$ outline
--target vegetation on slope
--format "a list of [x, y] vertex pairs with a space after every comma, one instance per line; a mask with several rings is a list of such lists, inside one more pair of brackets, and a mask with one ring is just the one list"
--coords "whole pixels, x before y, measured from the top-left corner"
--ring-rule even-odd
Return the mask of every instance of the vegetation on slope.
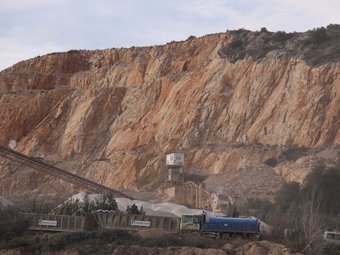
[[[276, 193], [274, 202], [258, 199], [249, 199], [242, 209], [242, 213], [254, 215], [268, 223], [273, 229], [270, 238], [280, 242], [284, 242], [297, 250], [304, 250], [311, 254], [319, 254], [320, 250], [318, 245], [321, 240], [322, 233], [326, 230], [340, 229], [340, 165], [333, 167], [327, 167], [323, 165], [319, 165], [312, 170], [307, 176], [303, 185], [293, 182], [283, 184], [280, 190]], [[291, 235], [283, 236], [286, 228]]]
[[219, 53], [220, 57], [227, 58], [230, 62], [234, 63], [239, 60], [249, 57], [255, 60], [259, 61], [268, 56], [279, 59], [286, 60], [292, 57], [296, 57], [305, 60], [309, 65], [314, 66], [332, 62], [340, 62], [340, 25], [336, 24], [330, 24], [325, 28], [323, 27], [308, 31], [304, 33], [287, 33], [282, 31], [276, 32], [270, 32], [263, 28], [258, 32], [252, 32], [248, 30], [242, 29], [234, 31], [229, 31], [232, 36], [231, 42], [220, 50]]

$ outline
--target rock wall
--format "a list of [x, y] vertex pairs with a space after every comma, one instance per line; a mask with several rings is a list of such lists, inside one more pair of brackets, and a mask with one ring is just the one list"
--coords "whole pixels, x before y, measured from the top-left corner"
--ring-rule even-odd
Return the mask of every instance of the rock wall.
[[[294, 145], [314, 148], [340, 144], [340, 62], [332, 61], [317, 66], [311, 65], [297, 55], [281, 58], [273, 56], [274, 48], [259, 60], [249, 56], [233, 62], [222, 56], [220, 52], [231, 43], [233, 37], [232, 33], [220, 33], [180, 42], [172, 42], [162, 46], [55, 53], [21, 62], [0, 73], [0, 145], [7, 145], [11, 139], [17, 142], [16, 150], [33, 156], [40, 157], [56, 165], [114, 188], [120, 188], [148, 190], [159, 186], [165, 170], [165, 154], [171, 152], [184, 152], [186, 158], [185, 171], [205, 175], [236, 171], [241, 168], [260, 164], [268, 158], [279, 155], [285, 148]], [[65, 185], [48, 177], [43, 177], [38, 183], [21, 185], [17, 180], [34, 174], [23, 166], [15, 172], [10, 163], [1, 160], [0, 171], [0, 185], [7, 185], [6, 192], [10, 193], [23, 189], [47, 189], [51, 184], [56, 190], [64, 189]]]

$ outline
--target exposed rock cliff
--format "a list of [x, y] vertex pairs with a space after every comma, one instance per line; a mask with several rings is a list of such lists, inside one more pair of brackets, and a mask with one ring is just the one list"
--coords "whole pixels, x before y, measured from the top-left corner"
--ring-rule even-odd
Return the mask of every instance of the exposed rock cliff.
[[[326, 37], [315, 36], [314, 31], [284, 35], [278, 38], [276, 33], [240, 31], [208, 35], [200, 38], [151, 47], [55, 53], [21, 62], [0, 73], [0, 145], [7, 145], [11, 139], [17, 142], [16, 150], [34, 156], [40, 157], [78, 174], [115, 188], [146, 189], [159, 186], [165, 169], [165, 154], [174, 151], [184, 152], [186, 157], [185, 171], [205, 175], [236, 172], [238, 169], [262, 164], [266, 159], [278, 156], [291, 145], [313, 148], [330, 146], [340, 143], [340, 79], [339, 48], [340, 28], [334, 25], [325, 29]], [[62, 190], [65, 184], [1, 160], [0, 182], [4, 193], [30, 189]], [[322, 60], [318, 61], [313, 52], [322, 55]]]

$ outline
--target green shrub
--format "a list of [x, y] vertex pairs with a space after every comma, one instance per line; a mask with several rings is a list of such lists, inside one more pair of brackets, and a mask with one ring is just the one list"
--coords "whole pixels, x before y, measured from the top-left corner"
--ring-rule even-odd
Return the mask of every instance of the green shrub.
[[256, 61], [260, 61], [265, 58], [268, 52], [272, 52], [271, 56], [276, 57], [283, 60], [287, 60], [293, 57], [296, 57], [305, 61], [308, 65], [313, 66], [331, 62], [339, 62], [340, 25], [331, 24], [326, 28], [322, 27], [302, 33], [286, 33], [283, 31], [279, 31], [275, 33], [269, 32], [263, 27], [260, 32], [252, 32], [242, 29], [227, 32], [232, 36], [232, 41], [223, 47], [218, 51], [218, 55], [222, 58], [227, 59], [230, 63], [234, 63], [245, 58], [250, 57]]
[[27, 228], [28, 223], [24, 220], [23, 220], [18, 221], [5, 223], [0, 224], [0, 248], [2, 249], [6, 249], [19, 247], [25, 244], [25, 242], [24, 233]]
[[293, 37], [294, 34], [292, 33], [287, 33], [283, 31], [279, 31], [273, 34], [273, 39], [274, 41], [283, 42]]
[[0, 250], [5, 249], [12, 249], [21, 247], [29, 245], [28, 244], [27, 239], [24, 237], [20, 236], [18, 237], [14, 237], [6, 239], [1, 239], [0, 244]]
[[340, 36], [340, 25], [338, 24], [330, 24], [326, 27], [327, 29], [327, 34], [328, 38], [339, 38]]
[[18, 210], [14, 207], [9, 206], [9, 207], [0, 208], [0, 224], [5, 223], [9, 223], [15, 221]]
[[294, 145], [293, 146], [282, 152], [282, 157], [283, 155], [285, 159], [291, 161], [295, 161], [305, 155], [305, 154], [308, 150], [308, 149], [304, 147], [301, 147]]
[[101, 240], [106, 243], [111, 243], [119, 241], [124, 241], [125, 243], [128, 241], [130, 241], [136, 238], [131, 232], [124, 230], [111, 230], [107, 229], [107, 230], [102, 229], [95, 232], [95, 237]]
[[63, 249], [68, 246], [73, 244], [82, 242], [91, 239], [95, 238], [95, 233], [93, 232], [87, 232], [83, 231], [85, 232], [80, 232], [60, 233], [52, 236], [47, 240], [47, 244], [50, 249], [53, 250], [59, 250]]
[[150, 238], [143, 238], [139, 240], [139, 241], [142, 246], [153, 247], [164, 247], [175, 246], [179, 246], [183, 245], [183, 243], [180, 237], [176, 235], [162, 235], [162, 236]]
[[267, 200], [258, 198], [248, 198], [247, 201], [240, 209], [243, 215], [249, 215], [254, 216], [264, 221], [266, 221], [267, 218], [273, 209], [273, 203]]
[[278, 164], [278, 160], [274, 157], [270, 157], [272, 158], [268, 158], [268, 159], [264, 161], [264, 165], [265, 164], [269, 166], [274, 167]]
[[143, 214], [144, 212], [143, 207], [142, 205], [139, 210], [138, 207], [136, 204], [134, 204], [132, 205], [130, 206], [132, 207], [128, 206], [127, 207], [126, 212], [129, 214]]
[[77, 198], [76, 200], [68, 201], [57, 207], [54, 211], [56, 214], [67, 215], [79, 215], [77, 216], [91, 214], [95, 211], [99, 209], [106, 210], [111, 210], [116, 211], [118, 210], [118, 206], [116, 201], [114, 195], [110, 193], [104, 193], [101, 199], [97, 199], [94, 201], [90, 201], [87, 194], [86, 196], [85, 194], [84, 201], [82, 204]]
[[242, 40], [238, 39], [235, 39], [231, 41], [229, 45], [230, 45], [231, 48], [238, 48], [242, 47], [243, 43], [242, 44]]
[[327, 34], [327, 30], [323, 27], [315, 29], [310, 32], [311, 34], [312, 43], [317, 44], [319, 44], [327, 40], [328, 38]]

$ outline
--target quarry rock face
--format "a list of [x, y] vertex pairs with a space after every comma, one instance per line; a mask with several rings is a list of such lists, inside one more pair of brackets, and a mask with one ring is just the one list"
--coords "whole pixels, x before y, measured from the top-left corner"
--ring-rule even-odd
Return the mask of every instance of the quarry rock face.
[[[268, 158], [275, 157], [291, 146], [311, 148], [323, 148], [340, 143], [340, 66], [337, 58], [333, 56], [328, 62], [325, 56], [322, 63], [312, 64], [298, 54], [283, 54], [294, 47], [294, 43], [305, 38], [306, 34], [296, 34], [283, 40], [281, 49], [271, 49], [256, 58], [246, 52], [230, 59], [232, 50], [241, 52], [241, 48], [230, 46], [236, 36], [231, 33], [220, 33], [180, 42], [172, 42], [162, 46], [54, 53], [24, 61], [0, 72], [0, 145], [7, 146], [12, 139], [17, 143], [15, 150], [31, 156], [44, 158], [47, 162], [110, 187], [121, 189], [150, 190], [159, 186], [166, 170], [165, 155], [172, 152], [183, 152], [185, 156], [185, 172], [208, 176], [213, 174], [234, 173], [240, 169], [262, 164]], [[34, 189], [58, 191], [70, 186], [51, 177], [43, 176], [22, 166], [0, 159], [0, 186], [7, 188], [0, 190], [2, 194]], [[324, 42], [310, 42], [309, 48], [318, 50], [324, 43], [330, 50], [329, 39]], [[288, 174], [285, 166], [275, 166], [277, 175], [283, 174], [294, 180], [294, 175]], [[262, 36], [261, 32], [248, 32], [252, 36]]]

